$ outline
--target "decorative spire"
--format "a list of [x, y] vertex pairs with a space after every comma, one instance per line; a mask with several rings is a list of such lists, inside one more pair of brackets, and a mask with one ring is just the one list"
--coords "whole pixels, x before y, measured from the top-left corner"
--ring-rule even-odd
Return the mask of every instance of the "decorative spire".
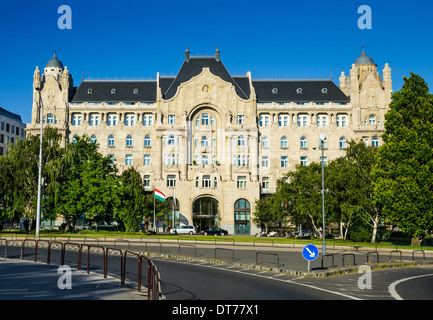
[[190, 59], [190, 52], [188, 48], [188, 46], [185, 51], [185, 59], [188, 63]]
[[215, 57], [216, 61], [219, 61], [220, 59], [220, 51], [218, 47], [218, 45], [215, 52]]

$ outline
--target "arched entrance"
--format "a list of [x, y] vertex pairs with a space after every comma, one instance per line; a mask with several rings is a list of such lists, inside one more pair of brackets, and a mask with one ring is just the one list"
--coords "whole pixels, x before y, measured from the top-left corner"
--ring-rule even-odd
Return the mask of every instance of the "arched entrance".
[[249, 201], [245, 199], [239, 199], [235, 202], [234, 209], [235, 234], [250, 234], [250, 222], [251, 210]]
[[218, 201], [211, 197], [200, 197], [194, 201], [193, 206], [193, 223], [196, 228], [197, 232], [200, 232], [219, 225], [219, 212]]

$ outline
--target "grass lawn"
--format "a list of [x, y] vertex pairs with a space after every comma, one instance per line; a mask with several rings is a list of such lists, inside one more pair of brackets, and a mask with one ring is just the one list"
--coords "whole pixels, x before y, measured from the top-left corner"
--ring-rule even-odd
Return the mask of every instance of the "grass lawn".
[[[210, 236], [198, 235], [178, 235], [164, 234], [152, 235], [139, 232], [130, 233], [115, 231], [82, 231], [74, 233], [55, 231], [49, 231], [41, 230], [40, 238], [93, 238], [101, 240], [118, 239], [140, 239], [144, 240], [149, 239], [184, 240], [199, 242], [204, 241], [221, 242], [246, 243], [258, 244], [263, 243], [275, 245], [279, 244], [294, 245], [313, 244], [321, 248], [322, 244], [322, 239], [299, 239], [283, 237], [259, 237], [244, 235]], [[368, 242], [354, 242], [350, 240], [332, 239], [326, 239], [327, 248], [336, 248], [339, 246], [365, 247], [375, 249], [400, 249], [419, 250], [432, 251], [433, 247], [422, 246], [418, 247], [407, 245], [397, 245], [390, 242], [381, 242], [372, 244]], [[9, 237], [13, 236], [17, 238], [34, 237], [34, 232], [28, 235], [22, 230], [13, 230], [9, 229], [0, 231], [0, 238]]]

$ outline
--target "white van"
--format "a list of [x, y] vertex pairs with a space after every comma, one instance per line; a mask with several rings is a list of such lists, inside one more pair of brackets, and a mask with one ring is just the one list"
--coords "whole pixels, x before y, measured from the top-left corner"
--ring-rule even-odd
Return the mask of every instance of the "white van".
[[196, 228], [195, 230], [194, 226], [185, 225], [183, 226], [179, 226], [176, 228], [170, 230], [171, 233], [176, 234], [192, 234], [196, 233]]

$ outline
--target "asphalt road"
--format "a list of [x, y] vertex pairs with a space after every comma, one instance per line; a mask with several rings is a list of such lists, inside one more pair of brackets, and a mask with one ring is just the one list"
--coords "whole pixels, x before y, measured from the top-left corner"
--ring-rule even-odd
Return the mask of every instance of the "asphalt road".
[[185, 262], [156, 259], [155, 263], [162, 274], [162, 289], [164, 297], [169, 300], [242, 300], [246, 299], [255, 300], [389, 300], [403, 299], [408, 300], [433, 300], [433, 265], [424, 266], [378, 270], [371, 272], [371, 287], [357, 285], [361, 278], [365, 274], [357, 273], [338, 276], [321, 278], [287, 275], [269, 272], [225, 266], [217, 266], [213, 264]]
[[[205, 259], [213, 259], [216, 252], [214, 247], [177, 246], [172, 244], [167, 246], [154, 246], [158, 250], [166, 253], [177, 254], [181, 251], [186, 255], [202, 258], [191, 261], [178, 261], [171, 258], [160, 258], [152, 257], [161, 275], [162, 283], [162, 293], [166, 301], [229, 300], [263, 300], [270, 301], [293, 300], [384, 300], [406, 299], [433, 300], [433, 266], [427, 264], [414, 267], [385, 269], [370, 272], [371, 288], [360, 288], [359, 282], [363, 274], [354, 273], [345, 275], [328, 277], [307, 277], [253, 269], [242, 267], [249, 263], [254, 265], [257, 261], [257, 252], [269, 253], [260, 257], [259, 265], [267, 265], [305, 270], [306, 263], [300, 255], [300, 249], [286, 250], [275, 248], [244, 247], [218, 251], [218, 258], [234, 262], [225, 264], [214, 264]], [[57, 281], [60, 276], [57, 272], [58, 267], [29, 261], [33, 258], [32, 248], [28, 248], [27, 262], [13, 259], [0, 259], [0, 299], [128, 299], [143, 299], [129, 288], [119, 288], [119, 267], [116, 257], [110, 257], [109, 272], [114, 277], [112, 281], [103, 279], [100, 272], [93, 274], [93, 269], [90, 275], [75, 270], [73, 276], [74, 281], [73, 290], [58, 290]], [[124, 249], [143, 251], [143, 243], [128, 243]], [[19, 258], [19, 247], [8, 247], [8, 256]], [[96, 253], [92, 258], [92, 268], [97, 269], [101, 264]], [[76, 257], [68, 253], [69, 263], [73, 269]], [[126, 273], [136, 280], [136, 270], [133, 268]], [[54, 251], [51, 258], [54, 265], [60, 256]], [[44, 250], [40, 249], [39, 261], [45, 260]], [[323, 271], [316, 259], [313, 269]], [[341, 256], [349, 251], [341, 250], [334, 254]], [[365, 258], [365, 253], [357, 252], [358, 256]], [[380, 258], [389, 256], [389, 252], [384, 252]], [[275, 255], [279, 255], [279, 260], [275, 262]], [[366, 262], [357, 260], [357, 265]], [[242, 261], [241, 265], [235, 264]]]

